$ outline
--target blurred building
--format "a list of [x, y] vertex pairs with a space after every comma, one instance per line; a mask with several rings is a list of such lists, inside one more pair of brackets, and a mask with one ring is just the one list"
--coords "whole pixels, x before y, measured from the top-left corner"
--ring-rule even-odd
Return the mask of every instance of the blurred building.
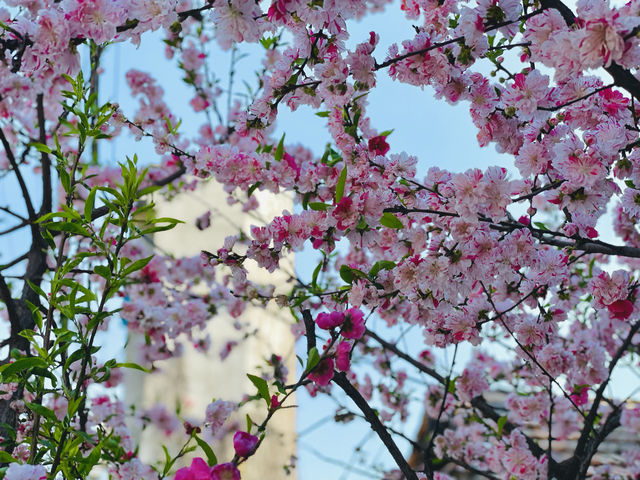
[[[163, 372], [149, 376], [134, 371], [125, 379], [126, 403], [147, 408], [159, 402], [172, 412], [179, 403], [182, 418], [202, 421], [208, 404], [214, 399], [240, 402], [246, 394], [256, 391], [245, 374], [259, 374], [258, 366], [266, 367], [266, 361], [275, 351], [282, 356], [292, 379], [296, 371], [294, 340], [290, 327], [292, 320], [288, 311], [276, 308], [271, 301], [269, 308], [248, 307], [240, 319], [251, 326], [241, 332], [233, 327], [234, 319], [222, 311], [209, 322], [208, 329], [212, 341], [210, 350], [205, 354], [187, 345], [182, 357], [156, 363]], [[222, 188], [213, 181], [192, 193], [183, 195], [170, 202], [158, 202], [157, 216], [178, 218], [186, 223], [155, 238], [157, 247], [178, 257], [198, 255], [201, 250], [215, 251], [222, 246], [225, 237], [241, 230], [248, 232], [251, 225], [256, 225], [279, 214], [285, 209], [292, 210], [292, 201], [255, 191], [260, 201], [260, 208], [251, 214], [243, 213], [239, 205], [229, 206]], [[243, 480], [256, 480], [266, 478], [272, 479], [297, 478], [295, 469], [286, 467], [296, 462], [295, 408], [288, 408], [277, 412], [269, 423], [265, 440], [253, 457], [241, 466]], [[173, 455], [181, 449], [184, 435], [166, 438], [159, 429], [150, 427], [139, 435], [141, 461], [152, 463], [164, 458], [163, 443]], [[246, 430], [246, 413], [258, 424], [266, 417], [266, 403], [251, 402], [239, 410], [232, 419], [240, 430]], [[272, 274], [256, 268], [249, 272], [263, 284], [275, 284], [276, 290], [284, 293], [290, 290], [286, 274], [279, 271]], [[211, 444], [220, 463], [228, 461], [234, 456], [230, 435]], [[211, 226], [202, 232], [195, 227], [196, 218], [207, 211], [211, 210]], [[223, 363], [220, 359], [220, 351], [230, 339], [239, 341]], [[292, 256], [285, 267], [287, 272], [294, 272]], [[176, 465], [190, 464], [190, 456]], [[247, 338], [241, 338], [245, 332], [251, 332]], [[288, 404], [293, 405], [294, 398], [289, 398]], [[199, 450], [190, 455], [203, 455]], [[133, 357], [135, 352], [128, 352]]]

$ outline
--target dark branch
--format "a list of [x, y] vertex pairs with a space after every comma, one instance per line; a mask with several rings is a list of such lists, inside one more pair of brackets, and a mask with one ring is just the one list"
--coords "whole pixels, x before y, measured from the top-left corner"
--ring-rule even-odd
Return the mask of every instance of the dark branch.
[[353, 385], [349, 381], [344, 373], [340, 372], [336, 372], [333, 378], [333, 382], [337, 384], [357, 406], [362, 412], [373, 430], [378, 436], [390, 453], [406, 479], [411, 480], [418, 480], [417, 475], [409, 465], [400, 451], [390, 434], [381, 422], [376, 413]]
[[[52, 199], [53, 195], [52, 190], [51, 167], [51, 162], [49, 156], [46, 152], [41, 151], [42, 181], [42, 185], [43, 197], [39, 217], [52, 211]], [[39, 143], [46, 145], [47, 141], [45, 122], [43, 98], [43, 94], [37, 94], [37, 113], [39, 132]]]

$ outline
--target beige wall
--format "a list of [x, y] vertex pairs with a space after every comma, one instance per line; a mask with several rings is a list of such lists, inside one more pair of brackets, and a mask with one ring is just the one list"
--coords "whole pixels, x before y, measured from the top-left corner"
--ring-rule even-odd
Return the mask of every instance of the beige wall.
[[[205, 355], [187, 345], [182, 357], [157, 363], [164, 373], [145, 376], [135, 372], [130, 374], [125, 383], [127, 403], [146, 407], [158, 402], [165, 404], [171, 412], [180, 401], [183, 418], [203, 419], [206, 406], [214, 399], [240, 401], [245, 393], [255, 393], [255, 389], [246, 377], [246, 373], [259, 374], [258, 365], [265, 367], [265, 361], [273, 352], [282, 355], [289, 370], [289, 378], [293, 379], [296, 369], [293, 337], [290, 330], [292, 320], [287, 311], [280, 311], [271, 304], [268, 309], [249, 307], [240, 319], [251, 326], [246, 331], [255, 332], [237, 346], [223, 363], [219, 358], [220, 349], [230, 339], [240, 339], [242, 333], [234, 329], [232, 318], [222, 312], [209, 321], [208, 331], [212, 340], [211, 350]], [[250, 225], [263, 223], [254, 215], [244, 214], [238, 206], [228, 207], [226, 196], [214, 182], [171, 202], [158, 202], [157, 215], [182, 219], [185, 223], [156, 237], [157, 246], [177, 256], [193, 256], [203, 249], [215, 252], [222, 244], [225, 237], [241, 228], [248, 233]], [[279, 411], [270, 422], [266, 438], [255, 456], [242, 466], [243, 480], [263, 479], [266, 471], [269, 479], [296, 478], [295, 470], [289, 477], [284, 473], [283, 466], [291, 464], [291, 458], [295, 453], [295, 408]], [[177, 439], [164, 439], [161, 433], [152, 428], [142, 433], [140, 440], [140, 458], [149, 463], [164, 457], [160, 445], [166, 444], [173, 455], [180, 447]], [[263, 219], [270, 219], [285, 209], [292, 210], [291, 202], [255, 191], [262, 205], [256, 214]], [[250, 268], [256, 263], [249, 260], [247, 267], [261, 282], [277, 285], [277, 291], [286, 292], [291, 289], [286, 283], [287, 276], [281, 272], [271, 273]], [[245, 414], [249, 414], [257, 424], [267, 415], [265, 403], [252, 402], [240, 410], [235, 417], [244, 431], [246, 425]], [[234, 456], [230, 437], [212, 445], [220, 462], [228, 461]], [[211, 227], [201, 233], [195, 227], [195, 218], [211, 209]], [[288, 272], [293, 272], [292, 256], [283, 265]], [[290, 398], [288, 404], [293, 405], [296, 399]]]

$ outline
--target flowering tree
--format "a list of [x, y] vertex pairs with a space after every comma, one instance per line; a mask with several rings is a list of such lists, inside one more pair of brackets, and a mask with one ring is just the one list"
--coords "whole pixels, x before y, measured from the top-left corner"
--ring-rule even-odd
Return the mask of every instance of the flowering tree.
[[[245, 0], [129, 0], [7, 0], [0, 10], [0, 172], [16, 181], [23, 198], [1, 207], [4, 236], [25, 228], [31, 240], [22, 252], [0, 266], [0, 299], [10, 332], [2, 343], [0, 418], [5, 479], [82, 478], [104, 467], [112, 478], [239, 479], [238, 466], [260, 449], [270, 419], [304, 386], [313, 394], [343, 392], [352, 402], [353, 413], [365, 418], [398, 467], [386, 477], [444, 479], [463, 470], [484, 478], [525, 479], [639, 478], [640, 449], [632, 444], [618, 461], [595, 466], [593, 458], [616, 430], [640, 428], [640, 410], [630, 398], [613, 396], [608, 388], [616, 371], [636, 365], [640, 342], [636, 270], [640, 256], [640, 130], [635, 102], [640, 100], [640, 1], [613, 7], [603, 0], [579, 0], [575, 13], [559, 0], [402, 0], [400, 7], [415, 26], [403, 43], [378, 48], [379, 36], [374, 31], [351, 51], [345, 47], [349, 21], [385, 8], [385, 0], [276, 0], [270, 4]], [[212, 314], [225, 309], [237, 318], [248, 303], [272, 303], [291, 310], [293, 328], [306, 346], [300, 374], [288, 379], [274, 351], [272, 375], [249, 375], [256, 388], [247, 400], [264, 404], [264, 415], [233, 434], [235, 457], [218, 460], [202, 431], [218, 432], [236, 405], [222, 399], [210, 404], [202, 425], [185, 424], [185, 447], [154, 466], [137, 459], [122, 404], [112, 392], [124, 367], [143, 369], [178, 354], [186, 341], [207, 349], [203, 328]], [[513, 156], [516, 169], [501, 167], [454, 172], [435, 167], [421, 172], [416, 157], [391, 151], [388, 125], [367, 115], [367, 97], [380, 75], [433, 91], [448, 103], [467, 103], [481, 143]], [[179, 220], [154, 217], [152, 195], [175, 195], [211, 178], [223, 185], [231, 201], [250, 211], [259, 206], [255, 191], [293, 192], [299, 207], [213, 246], [197, 258], [177, 260], [153, 251], [143, 239], [173, 227]], [[99, 101], [100, 56], [111, 42], [138, 44], [157, 28], [165, 32], [167, 57], [174, 57], [194, 95], [189, 104], [206, 119], [198, 132], [182, 132], [156, 80], [144, 72], [129, 71], [126, 79], [140, 107], [130, 119], [114, 104]], [[222, 112], [223, 100], [231, 100], [211, 72], [210, 43], [227, 50], [243, 42], [262, 43], [264, 59], [249, 98]], [[325, 120], [332, 142], [321, 155], [272, 135], [279, 110], [310, 106]], [[321, 260], [310, 278], [292, 278], [295, 286], [286, 296], [253, 281], [247, 265], [275, 272], [285, 254], [308, 247], [320, 252]], [[97, 362], [99, 332], [117, 315], [144, 338], [139, 363]], [[132, 157], [116, 167], [101, 162], [99, 145], [115, 141], [125, 131], [153, 140], [158, 164], [142, 169]], [[413, 439], [403, 426], [413, 388], [405, 380], [420, 375], [426, 387], [424, 409], [435, 425], [425, 438]], [[370, 326], [374, 317], [424, 335], [425, 351], [409, 352]], [[438, 348], [472, 344], [472, 360], [459, 370], [438, 360]], [[410, 465], [396, 442], [408, 438], [421, 460]], [[577, 439], [569, 458], [557, 456], [558, 442], [571, 436]], [[509, 390], [502, 409], [486, 400], [491, 390]], [[198, 448], [191, 466], [176, 470], [177, 459]], [[531, 436], [531, 423], [545, 431], [543, 439]], [[28, 181], [29, 168], [38, 173], [38, 184]], [[510, 357], [493, 355], [500, 349], [510, 350]], [[151, 418], [168, 422], [165, 411]], [[382, 375], [368, 375], [371, 363]]]

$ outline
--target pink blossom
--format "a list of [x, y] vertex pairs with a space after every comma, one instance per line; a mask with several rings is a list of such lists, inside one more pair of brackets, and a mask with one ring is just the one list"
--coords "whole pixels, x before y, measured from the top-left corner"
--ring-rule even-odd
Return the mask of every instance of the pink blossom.
[[322, 312], [318, 314], [316, 318], [316, 322], [319, 327], [323, 329], [328, 330], [332, 329], [342, 324], [345, 320], [345, 315], [343, 312], [333, 311], [334, 312], [326, 313]]
[[238, 456], [242, 458], [250, 456], [252, 454], [258, 443], [258, 437], [243, 431], [237, 431], [233, 437], [233, 443], [235, 452]]
[[353, 339], [358, 339], [363, 336], [365, 329], [364, 313], [360, 310], [355, 308], [349, 308], [344, 315], [344, 322], [342, 325], [341, 334], [344, 338]]
[[319, 386], [325, 386], [329, 384], [334, 375], [334, 362], [332, 358], [328, 357], [320, 361], [308, 376], [308, 378], [314, 382]]
[[208, 405], [206, 409], [205, 420], [210, 426], [212, 435], [216, 435], [223, 425], [228, 419], [232, 412], [236, 409], [236, 405], [232, 402], [220, 400], [216, 400], [216, 401]]
[[212, 480], [212, 470], [202, 458], [194, 458], [189, 467], [184, 467], [178, 470], [175, 475], [174, 480]]
[[338, 370], [345, 372], [349, 371], [350, 367], [350, 360], [351, 344], [344, 341], [338, 344], [336, 355], [336, 366]]
[[617, 300], [611, 304], [607, 305], [607, 310], [608, 309], [613, 318], [624, 320], [628, 318], [632, 313], [634, 309], [634, 306], [632, 302], [626, 299], [621, 300]]
[[10, 463], [5, 475], [5, 480], [45, 480], [47, 476], [47, 472], [43, 466], [39, 465], [20, 464], [16, 463]]
[[211, 475], [210, 480], [240, 480], [241, 476], [239, 471], [236, 466], [232, 463], [224, 463], [214, 466], [211, 470]]

